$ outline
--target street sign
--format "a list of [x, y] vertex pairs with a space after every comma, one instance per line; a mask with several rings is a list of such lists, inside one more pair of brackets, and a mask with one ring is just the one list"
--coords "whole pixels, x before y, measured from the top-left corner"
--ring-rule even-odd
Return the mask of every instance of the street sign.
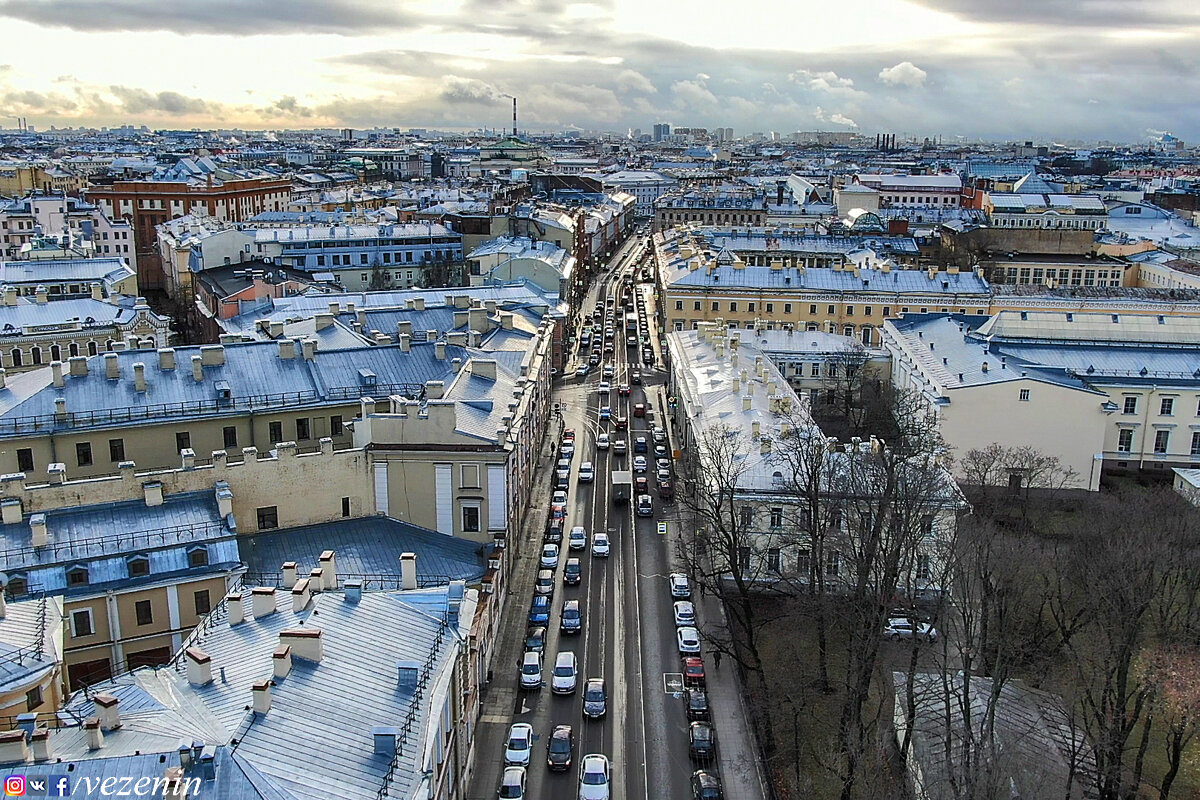
[[677, 694], [682, 692], [684, 689], [683, 673], [663, 673], [664, 689], [667, 694]]
[[657, 534], [663, 536], [667, 535], [668, 529], [667, 522], [661, 521], [657, 523]]

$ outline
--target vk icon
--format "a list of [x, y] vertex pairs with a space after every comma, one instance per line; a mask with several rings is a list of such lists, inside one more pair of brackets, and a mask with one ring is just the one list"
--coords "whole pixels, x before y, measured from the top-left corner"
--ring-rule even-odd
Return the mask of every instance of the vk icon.
[[45, 775], [30, 775], [26, 774], [26, 789], [25, 794], [29, 797], [45, 797], [47, 794], [47, 779]]
[[65, 797], [70, 796], [70, 778], [66, 775], [50, 775], [47, 779], [47, 795], [51, 797]]

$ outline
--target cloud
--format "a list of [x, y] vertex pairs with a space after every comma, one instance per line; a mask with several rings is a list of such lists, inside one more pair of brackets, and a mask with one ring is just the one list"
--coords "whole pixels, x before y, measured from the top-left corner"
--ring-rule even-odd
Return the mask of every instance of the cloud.
[[311, 118], [314, 113], [313, 109], [300, 104], [294, 96], [286, 95], [281, 97], [262, 111], [269, 116], [278, 116], [280, 115], [291, 116], [298, 118]]
[[649, 79], [644, 75], [634, 70], [628, 69], [623, 69], [616, 76], [617, 85], [621, 88], [630, 91], [648, 94], [656, 93], [657, 89]]
[[914, 0], [919, 4], [942, 13], [948, 13], [973, 22], [1012, 24], [1040, 26], [1066, 26], [1073, 29], [1086, 28], [1132, 28], [1137, 29], [1158, 28], [1175, 29], [1200, 24], [1200, 11], [1194, 3], [1183, 0], [1126, 0], [1120, 3], [1109, 0], [1006, 0], [1000, 3], [989, 0]]
[[173, 91], [162, 91], [155, 93], [139, 88], [114, 85], [109, 87], [110, 91], [120, 102], [125, 111], [131, 114], [152, 113], [156, 112], [171, 116], [206, 113], [209, 109], [208, 103], [200, 98], [192, 98]]
[[817, 106], [814, 110], [814, 117], [819, 122], [826, 122], [834, 124], [846, 126], [852, 128], [859, 128], [858, 124], [852, 119], [845, 115], [839, 112], [827, 113], [821, 106]]
[[491, 103], [508, 97], [495, 87], [481, 80], [460, 77], [451, 75], [445, 78], [439, 97], [443, 102], [451, 104]]
[[815, 72], [805, 69], [798, 69], [788, 75], [788, 80], [810, 90], [821, 91], [829, 91], [852, 88], [854, 84], [853, 79], [841, 77], [834, 71]]
[[878, 79], [884, 83], [893, 86], [905, 86], [913, 88], [918, 88], [922, 86], [927, 76], [927, 72], [916, 66], [910, 61], [903, 61], [891, 67], [885, 68], [878, 73]]
[[684, 108], [691, 110], [698, 110], [705, 107], [714, 107], [718, 105], [717, 97], [702, 82], [686, 80], [674, 82], [671, 88], [676, 97], [682, 101]]

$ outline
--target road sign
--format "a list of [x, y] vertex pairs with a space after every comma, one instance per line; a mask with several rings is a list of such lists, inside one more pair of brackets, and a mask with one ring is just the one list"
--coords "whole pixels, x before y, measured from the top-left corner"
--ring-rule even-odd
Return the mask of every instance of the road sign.
[[665, 521], [661, 521], [657, 523], [657, 534], [663, 536], [667, 535], [668, 529], [667, 523]]
[[663, 673], [664, 691], [669, 694], [677, 694], [682, 692], [684, 689], [683, 673]]

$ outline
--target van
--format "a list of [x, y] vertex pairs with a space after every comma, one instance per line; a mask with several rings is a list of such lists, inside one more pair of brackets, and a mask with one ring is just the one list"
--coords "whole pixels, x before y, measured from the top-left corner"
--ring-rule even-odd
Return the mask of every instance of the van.
[[542, 653], [534, 651], [527, 651], [524, 655], [521, 669], [520, 684], [523, 689], [539, 689], [542, 684]]
[[562, 633], [579, 633], [582, 629], [582, 616], [579, 600], [567, 600], [564, 604], [561, 612], [560, 629]]

